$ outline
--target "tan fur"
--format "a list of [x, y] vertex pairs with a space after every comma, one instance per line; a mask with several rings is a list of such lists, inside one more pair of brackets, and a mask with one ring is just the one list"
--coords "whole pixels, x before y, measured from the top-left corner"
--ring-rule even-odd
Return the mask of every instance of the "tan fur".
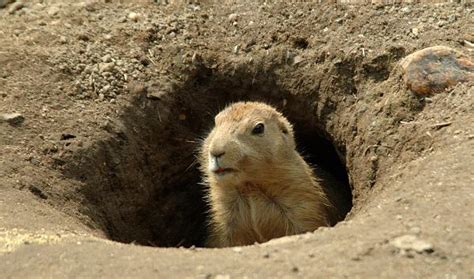
[[[263, 103], [251, 102], [239, 102], [228, 107], [215, 116], [215, 126], [202, 145], [200, 157], [201, 170], [209, 187], [208, 200], [210, 207], [210, 238], [208, 244], [213, 247], [221, 247], [252, 244], [256, 242], [260, 243], [278, 237], [312, 231], [321, 226], [331, 226], [330, 214], [333, 208], [321, 185], [315, 177], [313, 171], [296, 150], [292, 127], [286, 118], [272, 107]], [[226, 152], [218, 159], [218, 164], [233, 170], [221, 176], [212, 171], [209, 164], [212, 159], [211, 152], [218, 153]], [[251, 133], [257, 123], [263, 123], [265, 127], [264, 133], [259, 136]]]

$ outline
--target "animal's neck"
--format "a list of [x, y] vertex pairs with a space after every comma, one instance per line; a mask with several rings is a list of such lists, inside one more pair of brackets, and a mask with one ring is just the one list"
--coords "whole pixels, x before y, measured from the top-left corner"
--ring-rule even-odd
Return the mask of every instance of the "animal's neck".
[[271, 200], [292, 191], [292, 189], [299, 191], [305, 189], [313, 188], [315, 182], [311, 169], [303, 159], [297, 154], [292, 158], [287, 158], [283, 159], [279, 162], [275, 162], [271, 168], [260, 169], [255, 171], [255, 173], [247, 173], [247, 179], [225, 185], [220, 185], [222, 190], [226, 192], [233, 191], [241, 198], [252, 196], [265, 196]]

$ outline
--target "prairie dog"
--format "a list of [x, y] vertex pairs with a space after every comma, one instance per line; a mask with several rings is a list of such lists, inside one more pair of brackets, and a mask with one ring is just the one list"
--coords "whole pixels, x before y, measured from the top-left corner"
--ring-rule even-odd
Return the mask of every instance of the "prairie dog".
[[274, 108], [266, 104], [257, 102], [238, 102], [227, 107], [215, 116], [215, 126], [204, 141], [200, 151], [200, 167], [208, 187], [207, 201], [210, 206], [210, 235], [207, 245], [211, 247], [226, 247], [265, 242], [273, 238], [313, 231], [319, 227], [333, 225], [332, 215], [335, 209], [312, 170], [296, 150], [292, 126], [286, 118]]

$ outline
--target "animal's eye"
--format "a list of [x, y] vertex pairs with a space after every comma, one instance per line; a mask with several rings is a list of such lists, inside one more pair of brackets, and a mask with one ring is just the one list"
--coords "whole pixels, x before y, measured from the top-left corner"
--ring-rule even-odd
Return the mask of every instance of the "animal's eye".
[[253, 128], [252, 133], [254, 135], [263, 134], [264, 130], [264, 125], [263, 123], [259, 123]]

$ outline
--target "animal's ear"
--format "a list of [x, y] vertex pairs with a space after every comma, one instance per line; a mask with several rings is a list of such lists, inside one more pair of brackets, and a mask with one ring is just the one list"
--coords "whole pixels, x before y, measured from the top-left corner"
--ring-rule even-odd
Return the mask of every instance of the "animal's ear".
[[283, 134], [287, 135], [292, 133], [292, 127], [290, 123], [284, 118], [279, 118], [278, 121], [278, 125]]

